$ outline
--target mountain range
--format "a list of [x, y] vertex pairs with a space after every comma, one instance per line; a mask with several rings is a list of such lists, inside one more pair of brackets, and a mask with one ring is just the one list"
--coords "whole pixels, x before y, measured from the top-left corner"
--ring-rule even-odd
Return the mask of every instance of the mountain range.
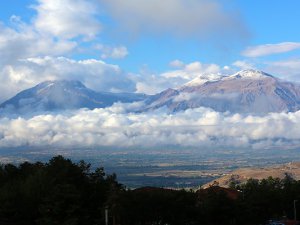
[[141, 112], [152, 111], [161, 108], [165, 108], [170, 112], [176, 112], [199, 107], [207, 107], [220, 112], [265, 114], [271, 112], [292, 112], [300, 110], [300, 84], [284, 81], [264, 72], [255, 70], [244, 70], [229, 76], [214, 75], [202, 75], [178, 88], [170, 88], [154, 95], [150, 95], [131, 93], [120, 93], [98, 92], [92, 90], [86, 87], [79, 81], [48, 81], [41, 83], [36, 86], [18, 93], [17, 95], [1, 104], [0, 109], [17, 113], [44, 111], [51, 111], [73, 109], [86, 108], [91, 109], [108, 107], [117, 102], [129, 103], [137, 101], [144, 101], [143, 106], [136, 112]]

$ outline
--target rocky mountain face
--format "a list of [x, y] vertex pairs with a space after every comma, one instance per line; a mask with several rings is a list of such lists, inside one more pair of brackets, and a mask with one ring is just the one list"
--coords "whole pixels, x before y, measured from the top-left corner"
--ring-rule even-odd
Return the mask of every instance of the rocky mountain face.
[[96, 92], [86, 87], [80, 81], [69, 81], [63, 80], [61, 81], [48, 81], [41, 83], [34, 87], [23, 91], [17, 94], [17, 95], [1, 104], [0, 109], [7, 111], [11, 111], [15, 113], [22, 113], [40, 111], [49, 111], [73, 109], [86, 108], [90, 109], [107, 107], [116, 102], [122, 102], [126, 103], [131, 102], [144, 100], [147, 96], [142, 94], [122, 93]]
[[285, 111], [292, 112], [300, 109], [300, 85], [281, 80], [261, 71], [249, 70], [244, 70], [230, 76], [220, 76], [217, 78], [204, 80], [199, 77], [177, 89], [168, 89], [160, 93], [150, 97], [146, 101], [146, 106], [142, 109], [145, 111], [157, 109], [163, 107], [168, 108], [171, 112], [175, 112], [192, 108], [205, 107], [211, 108], [216, 111], [223, 112], [228, 111], [234, 113], [253, 113], [262, 114], [272, 112], [280, 112]]

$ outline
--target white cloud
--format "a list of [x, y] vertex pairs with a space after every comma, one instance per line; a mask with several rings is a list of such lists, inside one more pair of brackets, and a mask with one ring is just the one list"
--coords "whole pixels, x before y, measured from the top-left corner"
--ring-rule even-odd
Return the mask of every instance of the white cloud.
[[104, 45], [99, 45], [95, 48], [101, 51], [101, 58], [104, 59], [110, 58], [115, 59], [120, 59], [124, 58], [129, 54], [128, 49], [124, 46], [115, 46], [115, 47]]
[[237, 61], [236, 61], [233, 63], [232, 64], [233, 66], [238, 67], [238, 68], [243, 70], [248, 69], [254, 69], [255, 67], [256, 66], [252, 63], [247, 61], [239, 60]]
[[99, 11], [97, 7], [100, 4], [95, 0], [86, 1], [84, 0], [54, 0], [50, 1], [44, 0], [37, 0], [37, 4], [33, 6], [37, 13], [28, 23], [23, 22], [20, 16], [12, 15], [8, 24], [4, 24], [0, 22], [0, 65], [10, 64], [24, 58], [34, 57], [53, 56], [69, 55], [80, 48], [85, 48], [80, 45], [84, 42], [91, 40], [97, 36], [101, 29], [100, 23], [96, 17]]
[[195, 100], [194, 101], [200, 100], [199, 99], [207, 97], [211, 99], [230, 100], [231, 100], [238, 97], [239, 96], [238, 93], [230, 93], [226, 94], [222, 93], [223, 94], [218, 93], [214, 93], [209, 95], [210, 96], [205, 96], [202, 94], [190, 92], [181, 92], [180, 94], [174, 97], [173, 102], [191, 101]]
[[38, 5], [32, 7], [37, 10], [37, 16], [34, 21], [35, 28], [40, 31], [60, 38], [67, 39], [74, 38], [80, 36], [89, 39], [94, 38], [98, 34], [101, 29], [101, 25], [96, 16], [99, 10], [96, 0], [91, 0], [87, 1], [83, 0], [38, 0]]
[[223, 70], [228, 71], [232, 70], [231, 69], [230, 66], [225, 66], [224, 65]]
[[[20, 16], [12, 15], [8, 24], [4, 24], [0, 22], [0, 84], [1, 92], [0, 101], [3, 101], [24, 89], [29, 88], [36, 84], [46, 80], [61, 79], [71, 79], [80, 80], [89, 87], [97, 91], [112, 91], [116, 92], [123, 91], [135, 92], [135, 85], [119, 67], [115, 65], [111, 65], [99, 60], [82, 60], [80, 61], [72, 60], [66, 57], [58, 57], [63, 55], [69, 57], [77, 51], [86, 51], [85, 46], [86, 42], [89, 41], [88, 47], [101, 30], [101, 25], [97, 17], [99, 14], [99, 2], [96, 0], [54, 0], [50, 1], [44, 0], [37, 0], [37, 4], [31, 7], [38, 13], [27, 23], [23, 22]], [[106, 46], [102, 48], [102, 58], [120, 58], [125, 57], [128, 53], [127, 48], [123, 46], [111, 47]]]
[[169, 63], [170, 66], [176, 68], [183, 68], [185, 66], [184, 62], [181, 61], [177, 59], [178, 60], [174, 60]]
[[300, 59], [292, 59], [294, 60], [279, 61], [275, 61], [271, 63], [270, 64], [274, 66], [289, 68], [295, 70], [299, 70], [300, 68]]
[[280, 61], [266, 62], [265, 64], [267, 72], [268, 71], [271, 73], [276, 75], [283, 79], [300, 82], [300, 59], [289, 59], [287, 60]]
[[192, 62], [192, 63], [184, 65], [183, 69], [170, 71], [161, 74], [162, 77], [169, 78], [180, 78], [184, 80], [186, 82], [204, 74], [215, 74], [220, 72], [222, 70], [221, 69], [218, 65], [214, 64], [204, 64], [200, 62]]
[[173, 98], [173, 102], [191, 101], [191, 100], [195, 99], [199, 99], [199, 97], [204, 97], [202, 96], [198, 93], [191, 93], [187, 92], [183, 92]]
[[255, 46], [249, 47], [245, 50], [242, 53], [243, 56], [250, 57], [257, 57], [270, 55], [274, 54], [283, 53], [291, 51], [298, 49], [300, 49], [300, 43], [298, 42], [282, 42], [284, 43], [272, 44], [268, 44]]
[[171, 70], [160, 74], [155, 74], [151, 73], [149, 74], [145, 73], [141, 73], [141, 75], [137, 76], [133, 76], [132, 79], [136, 81], [137, 85], [137, 91], [143, 93], [154, 94], [158, 92], [162, 91], [168, 88], [175, 88], [181, 86], [190, 81], [200, 76], [206, 76], [208, 74], [219, 74], [222, 70], [218, 65], [214, 64], [204, 64], [200, 62], [193, 62], [188, 64], [182, 64], [180, 69], [175, 70]]
[[196, 147], [194, 148], [214, 146], [214, 148], [232, 147], [245, 148], [267, 148], [280, 147], [284, 149], [287, 145], [291, 148], [299, 147], [300, 143], [300, 137], [299, 133], [300, 125], [300, 111], [293, 113], [273, 113], [262, 117], [244, 116], [237, 114], [233, 115], [217, 112], [203, 108], [189, 110], [175, 114], [169, 114], [162, 111], [157, 111], [141, 114], [127, 113], [127, 106], [123, 104], [117, 104], [110, 108], [69, 112], [64, 115], [42, 115], [27, 119], [23, 118], [12, 119], [6, 118], [0, 118], [0, 147], [36, 146], [69, 147], [74, 146], [83, 148], [92, 146], [127, 147], [140, 148], [170, 146], [181, 148], [182, 147]]
[[41, 57], [39, 58], [31, 58], [20, 60], [16, 63], [11, 65], [6, 65], [0, 72], [0, 87], [2, 95], [0, 100], [6, 100], [6, 98], [11, 97], [18, 92], [24, 89], [29, 88], [37, 84], [46, 80], [59, 80], [63, 79], [72, 80], [78, 80], [82, 82], [88, 87], [97, 91], [130, 92], [135, 92], [135, 83], [128, 78], [128, 77], [118, 66], [109, 64], [99, 60], [78, 60], [80, 61], [73, 60], [63, 57]]
[[140, 74], [136, 74], [132, 75], [132, 80], [134, 80], [136, 84], [136, 88], [138, 93], [155, 94], [156, 94], [168, 88], [176, 87], [182, 83], [182, 79], [169, 79], [162, 77], [158, 74], [156, 74], [145, 72], [141, 72]]
[[55, 40], [51, 37], [40, 34], [29, 25], [25, 24], [20, 21], [18, 21], [15, 29], [7, 27], [0, 23], [0, 65], [3, 65], [13, 63], [19, 59], [22, 58], [41, 56], [49, 55], [56, 56], [70, 52], [77, 46], [77, 42], [62, 40]]
[[[135, 85], [119, 67], [115, 65], [111, 65], [99, 60], [82, 60], [80, 61], [72, 60], [66, 57], [58, 57], [62, 55], [69, 56], [78, 51], [85, 51], [84, 42], [90, 41], [97, 36], [100, 31], [101, 26], [97, 18], [99, 1], [95, 0], [86, 1], [84, 0], [55, 0], [51, 1], [43, 0], [38, 0], [36, 5], [32, 6], [38, 14], [28, 23], [23, 22], [21, 18], [14, 15], [10, 17], [10, 23], [6, 24], [0, 23], [0, 86], [1, 92], [0, 101], [3, 101], [21, 91], [46, 80], [63, 79], [69, 79], [80, 80], [89, 87], [97, 91], [114, 91], [112, 92], [126, 91], [135, 92]], [[118, 46], [118, 47], [103, 48], [103, 58], [111, 57], [116, 58], [125, 57], [128, 53], [126, 47]]]
[[216, 0], [163, 0], [149, 0], [141, 2], [140, 0], [98, 0], [103, 3], [110, 12], [113, 18], [120, 24], [122, 28], [130, 34], [160, 34], [171, 33], [172, 35], [198, 37], [212, 37], [216, 34], [222, 35], [223, 40], [228, 36], [234, 38], [248, 35], [246, 29], [240, 17], [237, 12], [227, 10]]

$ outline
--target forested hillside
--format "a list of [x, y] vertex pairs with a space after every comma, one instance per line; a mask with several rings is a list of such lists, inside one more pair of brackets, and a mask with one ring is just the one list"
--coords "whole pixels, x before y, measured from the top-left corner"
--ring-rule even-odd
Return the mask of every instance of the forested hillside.
[[268, 178], [261, 181], [255, 180], [249, 180], [246, 184], [238, 186], [233, 183], [229, 189], [214, 186], [196, 191], [179, 190], [145, 187], [133, 190], [129, 190], [117, 181], [115, 174], [109, 175], [105, 174], [104, 169], [100, 167], [95, 170], [91, 170], [91, 165], [83, 161], [76, 163], [57, 155], [46, 163], [37, 162], [33, 163], [26, 162], [19, 165], [6, 164], [0, 167], [0, 224], [24, 225], [45, 224], [84, 225], [105, 224], [105, 211], [107, 211], [109, 224], [133, 225], [152, 224], [168, 224], [172, 225], [197, 224], [261, 224], [270, 219], [294, 218], [293, 206], [294, 200], [300, 199], [300, 182], [294, 180], [288, 175], [283, 179]]

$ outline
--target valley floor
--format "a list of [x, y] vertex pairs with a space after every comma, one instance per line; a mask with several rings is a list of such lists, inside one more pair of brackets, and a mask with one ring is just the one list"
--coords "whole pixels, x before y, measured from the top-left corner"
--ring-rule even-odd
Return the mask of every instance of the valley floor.
[[264, 151], [244, 149], [246, 150], [212, 150], [192, 149], [181, 149], [147, 150], [101, 149], [53, 149], [49, 150], [41, 149], [2, 149], [0, 152], [0, 162], [5, 163], [9, 162], [18, 163], [26, 161], [40, 161], [44, 162], [48, 160], [52, 157], [59, 154], [77, 161], [82, 159], [96, 167], [103, 165], [108, 173], [116, 173], [120, 182], [131, 188], [136, 188], [144, 186], [164, 187], [177, 189], [184, 188], [189, 188], [196, 189], [214, 180], [224, 176], [229, 175], [234, 171], [241, 168], [259, 168], [271, 166], [275, 166], [290, 162], [300, 161], [300, 150], [292, 150], [276, 151], [266, 150]]

